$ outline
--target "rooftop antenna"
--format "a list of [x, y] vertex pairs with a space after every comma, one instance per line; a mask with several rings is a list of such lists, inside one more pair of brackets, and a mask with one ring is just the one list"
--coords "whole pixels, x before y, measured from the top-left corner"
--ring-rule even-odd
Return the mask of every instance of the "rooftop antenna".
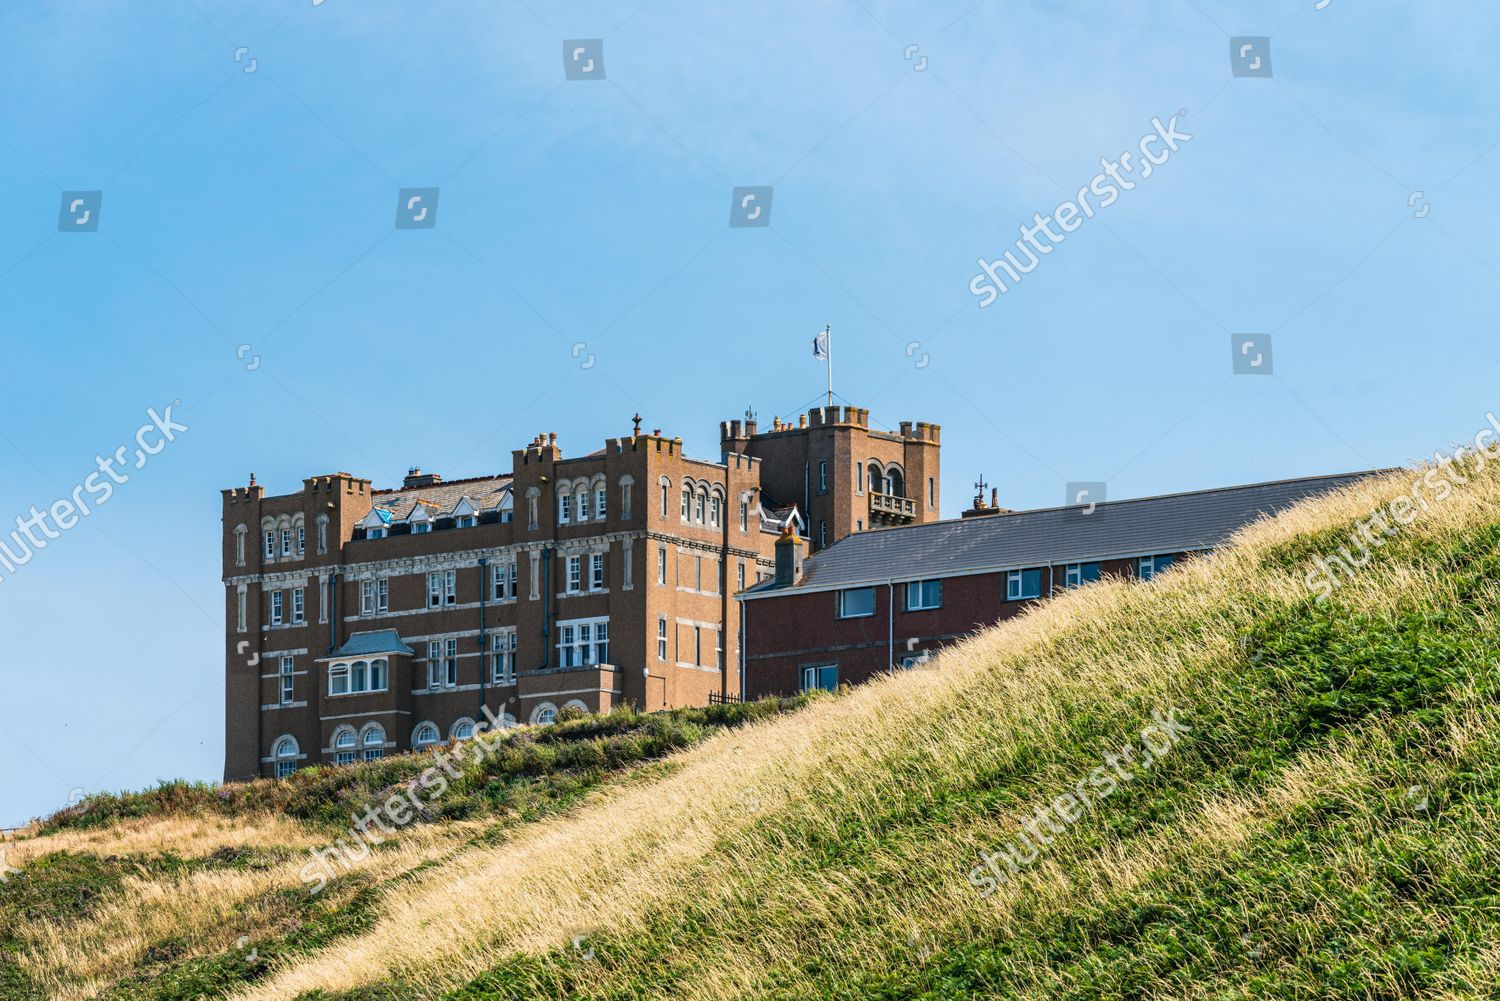
[[748, 405], [744, 415], [747, 422], [757, 422], [757, 416], [753, 408]]
[[982, 473], [980, 478], [974, 485], [976, 492], [976, 507], [981, 509], [984, 505], [984, 494], [985, 490], [989, 485], [985, 480]]

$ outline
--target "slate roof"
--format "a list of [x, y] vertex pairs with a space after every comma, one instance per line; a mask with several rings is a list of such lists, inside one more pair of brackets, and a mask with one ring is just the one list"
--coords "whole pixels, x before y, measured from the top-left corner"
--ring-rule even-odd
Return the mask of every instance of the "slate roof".
[[508, 475], [503, 476], [470, 478], [411, 488], [373, 491], [373, 507], [390, 511], [397, 520], [405, 520], [416, 503], [423, 503], [435, 517], [450, 514], [461, 498], [466, 496], [482, 511], [493, 510], [510, 488], [513, 479]]
[[414, 656], [415, 652], [401, 639], [397, 630], [393, 629], [355, 632], [329, 656], [321, 659], [341, 659], [351, 657], [397, 654]]
[[772, 578], [742, 593], [749, 599], [790, 591], [826, 590], [885, 582], [924, 579], [1038, 566], [1199, 550], [1217, 546], [1261, 516], [1277, 513], [1307, 498], [1339, 488], [1384, 470], [1320, 476], [1102, 503], [1088, 516], [1076, 507], [1038, 509], [863, 532], [850, 535], [805, 561], [802, 581], [790, 587], [779, 587]]

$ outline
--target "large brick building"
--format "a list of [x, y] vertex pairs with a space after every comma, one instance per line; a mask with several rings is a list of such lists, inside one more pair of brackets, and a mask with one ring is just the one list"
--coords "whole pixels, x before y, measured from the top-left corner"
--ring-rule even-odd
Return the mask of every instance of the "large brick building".
[[1341, 487], [1368, 472], [1256, 484], [1091, 505], [1012, 512], [979, 501], [963, 518], [853, 535], [803, 562], [801, 541], [787, 531], [777, 545], [775, 573], [736, 597], [742, 606], [742, 686], [748, 698], [861, 683], [879, 673], [920, 664], [935, 650], [992, 623], [1018, 615], [1037, 600], [1107, 575], [1148, 579], [1181, 557], [1220, 546], [1240, 528], [1316, 494]]
[[939, 427], [904, 423], [898, 433], [871, 430], [865, 409], [829, 406], [760, 432], [754, 420], [724, 422], [719, 462], [688, 458], [678, 440], [637, 431], [587, 455], [565, 459], [554, 435], [540, 436], [514, 453], [508, 473], [451, 481], [413, 469], [399, 489], [374, 489], [370, 481], [345, 473], [310, 477], [297, 492], [271, 496], [258, 484], [223, 491], [223, 561], [226, 590], [226, 779], [283, 774], [309, 763], [346, 763], [468, 735], [485, 713], [522, 722], [546, 722], [567, 705], [600, 712], [623, 702], [650, 710], [740, 697], [739, 605], [730, 597], [772, 572], [775, 540], [789, 528], [804, 528], [823, 545], [877, 524], [913, 524], [936, 520], [939, 500]]

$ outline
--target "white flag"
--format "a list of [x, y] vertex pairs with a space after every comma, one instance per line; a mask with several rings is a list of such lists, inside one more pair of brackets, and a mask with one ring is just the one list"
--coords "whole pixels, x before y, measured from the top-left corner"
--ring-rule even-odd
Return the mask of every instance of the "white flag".
[[813, 341], [813, 357], [818, 360], [828, 360], [829, 335], [827, 330], [817, 333]]

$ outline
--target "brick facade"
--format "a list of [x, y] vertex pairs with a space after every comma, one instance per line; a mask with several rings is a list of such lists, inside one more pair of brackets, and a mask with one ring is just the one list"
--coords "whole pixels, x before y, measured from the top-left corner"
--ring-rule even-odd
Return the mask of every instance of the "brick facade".
[[553, 434], [513, 452], [509, 474], [447, 482], [414, 469], [400, 489], [376, 490], [368, 480], [343, 473], [308, 478], [296, 493], [269, 497], [258, 484], [223, 491], [223, 578], [226, 586], [226, 780], [276, 774], [296, 767], [411, 749], [419, 734], [445, 740], [487, 715], [533, 723], [571, 704], [595, 713], [625, 702], [650, 711], [740, 696], [739, 604], [731, 595], [772, 573], [775, 541], [788, 518], [801, 517], [801, 482], [816, 462], [831, 461], [827, 487], [810, 495], [811, 509], [828, 525], [829, 542], [868, 525], [868, 472], [853, 469], [855, 461], [935, 481], [911, 518], [936, 518], [937, 425], [903, 425], [903, 435], [869, 431], [867, 411], [822, 407], [792, 424], [757, 435], [754, 423], [726, 422], [719, 463], [687, 458], [678, 439], [639, 434], [609, 440], [594, 454], [565, 459]]

